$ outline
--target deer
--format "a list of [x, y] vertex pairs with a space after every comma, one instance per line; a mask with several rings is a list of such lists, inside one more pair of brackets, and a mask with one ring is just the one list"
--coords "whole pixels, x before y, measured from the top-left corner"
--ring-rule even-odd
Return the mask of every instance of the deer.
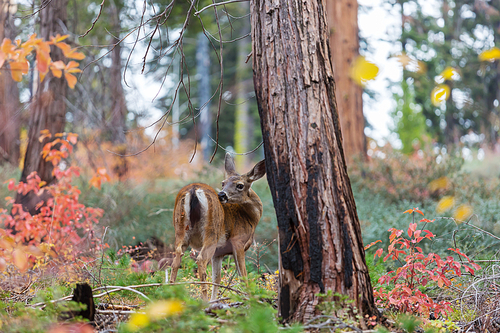
[[[198, 267], [198, 274], [201, 282], [206, 282], [206, 268], [210, 259], [212, 264], [212, 281], [213, 285], [211, 299], [216, 301], [221, 277], [222, 261], [226, 255], [233, 255], [238, 273], [241, 277], [246, 277], [245, 253], [253, 242], [255, 231], [263, 212], [263, 206], [259, 197], [251, 187], [252, 183], [261, 178], [265, 175], [265, 160], [258, 162], [248, 173], [241, 175], [236, 172], [234, 160], [230, 154], [226, 152], [225, 161], [225, 168], [226, 178], [222, 183], [222, 188], [219, 193], [207, 184], [199, 183], [189, 184], [180, 190], [175, 201], [173, 216], [173, 223], [175, 231], [175, 257], [172, 263], [170, 283], [175, 283], [179, 267], [184, 253], [189, 246], [200, 252], [196, 259]], [[208, 300], [207, 293], [208, 287], [206, 283], [202, 285], [202, 300]]]

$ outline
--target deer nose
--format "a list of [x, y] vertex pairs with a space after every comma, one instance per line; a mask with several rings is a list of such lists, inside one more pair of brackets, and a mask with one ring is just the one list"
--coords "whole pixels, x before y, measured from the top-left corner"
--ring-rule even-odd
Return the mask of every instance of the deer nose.
[[222, 191], [218, 193], [219, 200], [223, 203], [227, 202], [228, 200], [227, 194], [224, 192]]

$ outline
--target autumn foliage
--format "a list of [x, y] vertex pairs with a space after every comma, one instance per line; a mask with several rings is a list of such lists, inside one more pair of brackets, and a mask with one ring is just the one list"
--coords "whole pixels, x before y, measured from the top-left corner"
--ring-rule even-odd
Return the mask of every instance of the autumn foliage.
[[[435, 237], [433, 233], [425, 229], [426, 225], [435, 221], [422, 218], [419, 222], [423, 225], [420, 229], [415, 221], [415, 214], [425, 215], [417, 207], [403, 212], [413, 214], [413, 220], [404, 236], [404, 231], [393, 228], [389, 229], [390, 234], [389, 239], [390, 243], [387, 249], [387, 254], [383, 257], [384, 262], [390, 259], [399, 264], [397, 269], [381, 276], [378, 283], [383, 286], [373, 291], [378, 305], [406, 313], [423, 315], [427, 317], [431, 314], [437, 316], [441, 315], [445, 316], [452, 311], [449, 301], [434, 301], [425, 291], [429, 283], [433, 282], [440, 288], [450, 287], [454, 277], [459, 277], [463, 274], [462, 269], [472, 275], [481, 268], [457, 248], [448, 248], [460, 257], [460, 262], [451, 256], [443, 258], [434, 253], [425, 254], [419, 244], [426, 239], [430, 240]], [[381, 248], [375, 252], [374, 257], [383, 255], [385, 249]], [[367, 249], [381, 241], [375, 241], [364, 248]], [[384, 285], [390, 287], [385, 289]]]
[[28, 57], [34, 52], [36, 60], [36, 68], [39, 72], [40, 80], [43, 81], [46, 75], [50, 72], [56, 77], [60, 78], [64, 75], [68, 85], [72, 89], [76, 86], [77, 78], [72, 74], [82, 71], [78, 69], [79, 63], [73, 60], [66, 63], [62, 61], [52, 61], [50, 54], [52, 45], [61, 50], [65, 57], [69, 59], [81, 60], [85, 58], [85, 55], [69, 45], [63, 41], [67, 39], [68, 35], [52, 37], [49, 41], [44, 41], [33, 34], [26, 42], [22, 42], [18, 39], [13, 42], [9, 39], [5, 38], [0, 46], [0, 68], [5, 64], [9, 65], [12, 78], [17, 82], [22, 81], [22, 76], [28, 73], [30, 65]]
[[[61, 163], [72, 151], [77, 139], [76, 135], [72, 133], [55, 134], [56, 139], [46, 144], [42, 153], [46, 160], [50, 160], [55, 167], [53, 172], [57, 181], [47, 186], [34, 171], [27, 178], [26, 182], [16, 183], [12, 178], [8, 183], [8, 189], [24, 195], [31, 191], [44, 200], [37, 206], [39, 213], [34, 216], [23, 210], [22, 204], [16, 204], [12, 197], [5, 198], [11, 213], [6, 209], [0, 210], [0, 224], [4, 226], [0, 231], [0, 270], [4, 270], [8, 264], [14, 264], [22, 273], [34, 264], [42, 265], [54, 260], [59, 261], [72, 261], [77, 258], [84, 259], [83, 251], [93, 248], [97, 248], [95, 242], [94, 227], [99, 221], [103, 214], [102, 209], [87, 207], [79, 202], [80, 190], [72, 184], [73, 178], [79, 176], [80, 172], [79, 168]], [[42, 131], [42, 137], [51, 135]]]

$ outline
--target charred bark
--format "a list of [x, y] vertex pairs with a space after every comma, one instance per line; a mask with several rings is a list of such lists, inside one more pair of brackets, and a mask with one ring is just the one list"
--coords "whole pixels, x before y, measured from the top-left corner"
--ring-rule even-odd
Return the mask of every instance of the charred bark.
[[358, 16], [357, 18], [358, 8], [357, 0], [327, 0], [327, 9], [329, 29], [330, 48], [336, 86], [336, 92], [338, 111], [342, 130], [343, 146], [346, 158], [348, 163], [356, 156], [366, 159], [366, 138], [364, 133], [365, 121], [363, 113], [362, 88], [350, 78], [349, 72], [353, 62], [359, 54]]
[[280, 272], [279, 305], [280, 316], [285, 320], [305, 321], [317, 314], [316, 305], [321, 301], [317, 294], [329, 290], [347, 295], [352, 299], [362, 315], [379, 315], [374, 303], [371, 285], [366, 264], [359, 222], [344, 158], [335, 92], [334, 76], [331, 63], [325, 1], [317, 0], [298, 1], [274, 0], [252, 0], [251, 7], [254, 82], [262, 128], [268, 181], [272, 194], [278, 221], [280, 248]]

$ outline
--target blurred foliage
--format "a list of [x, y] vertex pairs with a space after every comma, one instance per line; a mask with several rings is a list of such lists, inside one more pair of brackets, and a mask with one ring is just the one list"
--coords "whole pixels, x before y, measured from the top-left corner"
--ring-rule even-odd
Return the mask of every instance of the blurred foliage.
[[[499, 2], [495, 0], [490, 2], [482, 1], [475, 2], [442, 0], [437, 2], [436, 10], [431, 14], [423, 9], [424, 0], [396, 0], [388, 2], [400, 8], [401, 13], [402, 33], [400, 39], [406, 59], [420, 62], [422, 70], [411, 70], [411, 66], [404, 68], [402, 90], [408, 86], [414, 95], [414, 103], [425, 118], [426, 128], [422, 135], [426, 132], [440, 145], [448, 145], [459, 144], [465, 135], [471, 132], [484, 135], [484, 143], [491, 147], [496, 146], [500, 131], [499, 104], [500, 99], [499, 90], [500, 75], [495, 48], [500, 42], [500, 21]], [[400, 122], [404, 122], [414, 110], [403, 109], [403, 116], [396, 119], [396, 132], [400, 135]], [[412, 150], [402, 138], [405, 151]], [[422, 125], [417, 121], [414, 130]], [[472, 140], [469, 144], [476, 144], [478, 140]]]
[[[497, 199], [500, 195], [500, 182], [498, 178], [485, 177], [480, 174], [463, 171], [463, 160], [454, 153], [436, 154], [429, 152], [416, 153], [410, 156], [387, 149], [379, 149], [374, 154], [382, 157], [371, 158], [366, 164], [360, 164], [351, 168], [350, 177], [363, 234], [363, 240], [366, 245], [380, 239], [384, 240], [387, 230], [391, 227], [404, 230], [407, 221], [401, 214], [408, 207], [419, 207], [429, 219], [437, 219], [428, 229], [439, 236], [433, 241], [422, 248], [442, 255], [448, 247], [458, 247], [474, 259], [484, 258], [488, 259], [496, 254], [497, 240], [468, 225], [464, 221], [494, 234], [500, 233], [500, 225], [498, 218], [500, 211], [500, 204]], [[446, 197], [453, 198], [446, 210], [441, 210], [439, 204]], [[467, 219], [458, 219], [465, 209], [468, 216], [472, 209], [474, 213]], [[457, 223], [452, 217], [457, 217]], [[373, 273], [377, 275], [378, 268]]]
[[421, 106], [415, 103], [415, 93], [412, 87], [409, 86], [406, 81], [401, 82], [402, 91], [402, 95], [397, 94], [393, 95], [397, 103], [397, 107], [393, 113], [393, 117], [395, 124], [395, 128], [394, 130], [398, 135], [402, 143], [402, 147], [401, 151], [405, 154], [409, 154], [417, 150], [427, 142], [423, 140], [428, 139], [426, 133], [425, 118], [421, 112]]

